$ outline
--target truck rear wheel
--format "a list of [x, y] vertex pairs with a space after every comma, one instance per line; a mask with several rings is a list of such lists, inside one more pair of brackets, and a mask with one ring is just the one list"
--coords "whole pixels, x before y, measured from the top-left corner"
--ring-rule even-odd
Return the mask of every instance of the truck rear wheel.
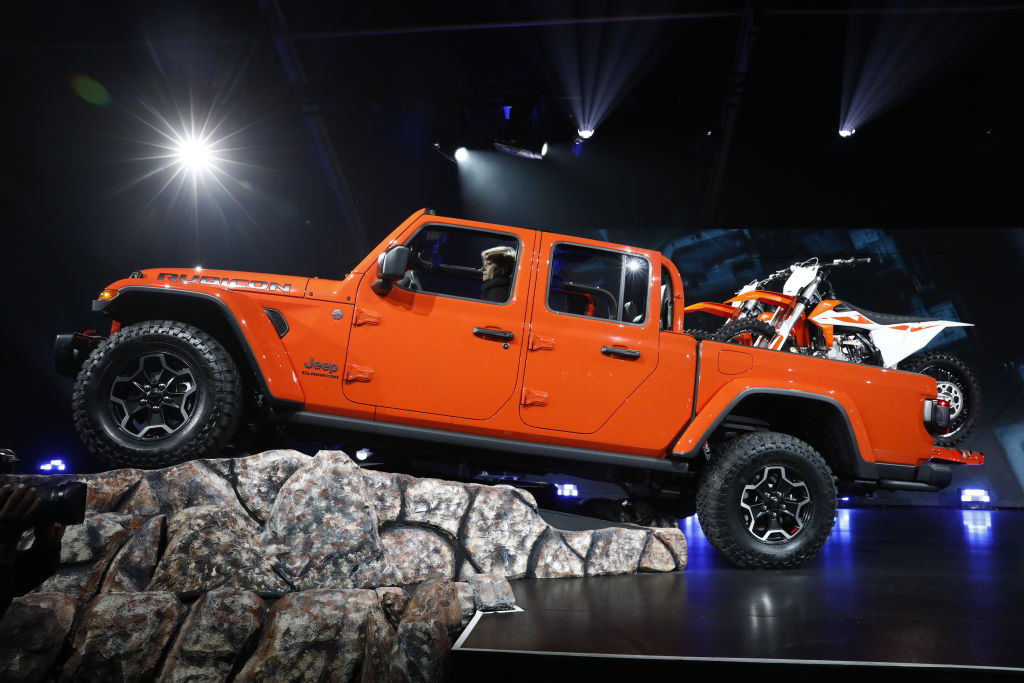
[[741, 568], [788, 568], [801, 566], [818, 553], [831, 533], [836, 513], [836, 489], [828, 464], [809, 444], [789, 435], [770, 432], [754, 432], [734, 439], [709, 463], [698, 486], [697, 509], [701, 526], [710, 543]]
[[177, 321], [146, 321], [125, 326], [100, 344], [85, 362], [75, 382], [72, 405], [75, 426], [87, 447], [105, 462], [116, 467], [158, 468], [197, 458], [213, 457], [219, 452], [236, 429], [242, 412], [241, 387], [238, 371], [232, 358], [217, 340], [198, 328]]

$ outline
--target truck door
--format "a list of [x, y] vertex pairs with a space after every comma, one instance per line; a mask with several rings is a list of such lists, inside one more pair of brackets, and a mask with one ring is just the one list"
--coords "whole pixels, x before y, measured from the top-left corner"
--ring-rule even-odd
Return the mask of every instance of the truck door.
[[586, 240], [567, 242], [557, 235], [541, 235], [541, 267], [538, 273], [520, 411], [522, 420], [531, 426], [586, 434], [596, 432], [654, 370], [658, 362], [659, 316], [651, 301], [652, 252], [632, 249], [612, 250]]
[[[377, 276], [372, 270], [363, 276], [358, 292], [343, 381], [345, 396], [353, 401], [383, 407], [473, 419], [487, 419], [512, 397], [516, 383], [524, 332], [530, 266], [536, 232], [509, 228], [499, 231], [429, 223], [416, 228], [404, 243], [411, 248], [406, 276], [384, 296], [374, 293], [370, 286]], [[482, 256], [488, 254], [486, 268]]]

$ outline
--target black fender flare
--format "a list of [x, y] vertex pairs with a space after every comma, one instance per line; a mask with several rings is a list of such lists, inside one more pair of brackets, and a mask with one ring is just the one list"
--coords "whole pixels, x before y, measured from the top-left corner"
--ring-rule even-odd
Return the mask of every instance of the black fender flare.
[[143, 286], [129, 286], [120, 288], [118, 296], [110, 301], [93, 300], [92, 310], [109, 316], [116, 320], [121, 320], [123, 316], [127, 316], [130, 322], [153, 318], [145, 313], [146, 306], [143, 301], [152, 297], [158, 297], [162, 305], [168, 303], [173, 299], [180, 301], [187, 299], [197, 300], [205, 306], [207, 312], [212, 311], [232, 335], [232, 340], [245, 358], [262, 394], [274, 409], [286, 411], [301, 409], [304, 403], [275, 396], [271, 390], [261, 370], [254, 352], [230, 307], [221, 298], [205, 292]]

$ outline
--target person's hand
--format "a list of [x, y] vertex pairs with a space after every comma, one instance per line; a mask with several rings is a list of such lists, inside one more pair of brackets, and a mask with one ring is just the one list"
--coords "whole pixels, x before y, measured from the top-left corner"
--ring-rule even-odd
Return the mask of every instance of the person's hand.
[[0, 489], [0, 534], [18, 537], [27, 529], [32, 526], [31, 519], [40, 506], [42, 501], [36, 494], [34, 489], [20, 484], [5, 484]]

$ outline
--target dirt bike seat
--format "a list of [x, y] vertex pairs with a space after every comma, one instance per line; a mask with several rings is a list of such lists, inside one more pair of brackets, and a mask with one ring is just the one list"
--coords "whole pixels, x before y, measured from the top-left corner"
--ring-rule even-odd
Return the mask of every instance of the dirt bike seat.
[[886, 325], [905, 323], [936, 321], [940, 319], [918, 316], [880, 313], [868, 310], [862, 307], [857, 306], [846, 301], [842, 301], [841, 305], [833, 309], [837, 312], [841, 312], [851, 310], [861, 314], [877, 324]]

